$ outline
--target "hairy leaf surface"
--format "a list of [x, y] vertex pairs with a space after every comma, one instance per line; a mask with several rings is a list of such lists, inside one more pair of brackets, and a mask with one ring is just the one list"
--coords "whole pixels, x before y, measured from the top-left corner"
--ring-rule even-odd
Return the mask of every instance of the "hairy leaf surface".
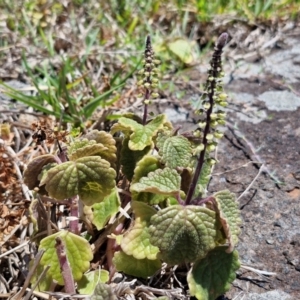
[[129, 138], [125, 138], [122, 145], [120, 162], [122, 166], [122, 170], [125, 176], [131, 181], [134, 174], [134, 171], [136, 167], [136, 163], [146, 155], [150, 150], [150, 146], [145, 147], [143, 150], [138, 151], [134, 151], [130, 149], [129, 149], [128, 145], [129, 141]]
[[134, 170], [134, 175], [132, 179], [132, 183], [135, 183], [139, 181], [142, 177], [146, 177], [148, 174], [149, 173], [154, 171], [158, 169], [160, 165], [159, 159], [156, 157], [152, 155], [146, 155], [136, 164], [136, 168]]
[[182, 136], [172, 136], [167, 138], [164, 142], [162, 147], [161, 147], [159, 152], [161, 156], [167, 167], [173, 168], [180, 167], [187, 167], [189, 166], [192, 154], [192, 150], [191, 145], [188, 139]]
[[232, 252], [235, 246], [238, 242], [238, 237], [240, 233], [240, 228], [241, 222], [240, 211], [234, 194], [227, 190], [217, 192], [214, 196], [216, 200], [218, 208], [218, 214], [220, 218], [221, 223], [226, 236], [229, 242], [229, 246], [227, 250], [228, 252]]
[[121, 245], [122, 250], [128, 255], [132, 255], [135, 259], [148, 259], [153, 260], [157, 258], [157, 254], [160, 250], [155, 246], [153, 246], [150, 242], [149, 228], [150, 218], [156, 213], [155, 209], [141, 202], [134, 201], [132, 204], [132, 208], [134, 212], [135, 216], [135, 221], [134, 225], [129, 232], [125, 234], [122, 240]]
[[193, 262], [200, 258], [204, 257], [208, 251], [215, 247], [215, 241], [217, 233], [216, 228], [215, 212], [204, 207], [190, 205], [185, 207], [180, 205], [174, 205], [158, 211], [151, 219], [151, 225], [149, 229], [151, 243], [159, 248], [161, 257], [164, 261], [170, 264], [180, 264], [186, 262]]
[[208, 253], [206, 257], [202, 259], [197, 261], [193, 266], [187, 277], [189, 287], [191, 295], [196, 297], [199, 300], [214, 300], [221, 295], [230, 289], [231, 284], [236, 277], [235, 272], [240, 268], [240, 264], [237, 251], [233, 251], [231, 254], [226, 253], [226, 247], [218, 247]]
[[42, 180], [41, 185], [46, 183], [46, 189], [51, 197], [61, 200], [72, 197], [76, 195], [79, 195], [82, 201], [87, 205], [91, 205], [100, 201], [107, 195], [110, 193], [115, 184], [115, 180], [116, 172], [110, 166], [109, 162], [97, 156], [88, 156], [77, 159], [79, 160], [66, 162], [55, 167], [48, 171], [47, 176]]
[[113, 134], [118, 131], [128, 132], [132, 132], [130, 135], [129, 148], [134, 151], [139, 150], [143, 150], [144, 148], [153, 144], [152, 140], [155, 135], [159, 129], [163, 128], [164, 122], [165, 124], [166, 119], [165, 115], [159, 115], [154, 119], [144, 126], [140, 124], [134, 120], [127, 118], [121, 117], [116, 125], [112, 126], [111, 133]]
[[105, 154], [108, 150], [109, 149], [101, 144], [93, 144], [95, 145], [91, 145], [80, 148], [73, 152], [72, 155], [69, 156], [70, 160], [76, 160], [79, 158], [87, 156], [92, 156], [97, 155], [103, 158], [104, 152]]
[[137, 259], [132, 256], [128, 255], [121, 251], [115, 253], [113, 260], [114, 265], [115, 265], [117, 270], [126, 273], [126, 274], [138, 277], [146, 278], [153, 275], [155, 272], [161, 268], [161, 264], [160, 260], [156, 259], [157, 260], [141, 259]]
[[117, 150], [116, 146], [116, 142], [112, 135], [111, 134], [104, 131], [92, 130], [83, 137], [89, 140], [94, 140], [99, 144], [101, 144], [107, 148], [107, 151], [101, 152], [101, 157], [106, 160], [109, 161], [113, 167], [116, 162], [117, 158], [116, 154]]
[[92, 223], [96, 226], [98, 230], [101, 230], [105, 226], [107, 222], [111, 217], [113, 215], [117, 213], [119, 209], [120, 205], [120, 200], [119, 195], [116, 189], [114, 189], [112, 193], [104, 198], [102, 202], [100, 203], [96, 203], [94, 204], [90, 207], [85, 206], [84, 209], [85, 212], [89, 210], [91, 208], [92, 212], [88, 217]]
[[179, 194], [180, 190], [180, 183], [181, 177], [176, 171], [169, 168], [162, 169], [157, 169], [156, 171], [148, 173], [147, 177], [143, 177], [136, 183], [132, 184], [130, 190], [133, 192], [148, 192], [162, 195], [171, 196], [175, 196]]
[[41, 265], [45, 266], [49, 265], [50, 267], [47, 273], [61, 285], [64, 285], [64, 283], [57, 255], [55, 246], [57, 237], [60, 237], [64, 245], [66, 253], [67, 258], [71, 268], [74, 280], [81, 280], [83, 273], [87, 271], [90, 266], [90, 261], [92, 260], [93, 256], [90, 245], [89, 245], [88, 241], [81, 237], [65, 230], [61, 230], [60, 232], [54, 234], [47, 237], [42, 240], [40, 244], [39, 249], [44, 249], [45, 252], [41, 260]]

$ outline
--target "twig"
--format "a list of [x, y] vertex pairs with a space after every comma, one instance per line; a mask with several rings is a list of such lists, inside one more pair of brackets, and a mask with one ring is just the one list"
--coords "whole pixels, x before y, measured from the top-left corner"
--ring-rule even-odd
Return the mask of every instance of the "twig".
[[[29, 242], [30, 241], [27, 241], [23, 243], [24, 244], [19, 245], [16, 247], [7, 251], [0, 255], [0, 259], [20, 249], [26, 246]], [[3, 242], [2, 246], [4, 244]]]
[[21, 290], [15, 296], [10, 299], [12, 300], [21, 300], [23, 296], [26, 291], [26, 290], [30, 283], [32, 277], [39, 264], [42, 257], [44, 253], [44, 250], [40, 250], [35, 257], [34, 261], [34, 265], [33, 266], [29, 271], [28, 275], [26, 277], [25, 281]]
[[241, 268], [251, 271], [259, 275], [270, 276], [275, 276], [278, 274], [274, 272], [270, 272], [256, 269], [245, 265], [241, 264]]
[[36, 287], [37, 287], [39, 283], [45, 276], [50, 267], [49, 265], [47, 266], [46, 266], [38, 278], [36, 282], [31, 288], [28, 294], [25, 296], [23, 300], [29, 300], [31, 296], [34, 292]]
[[244, 191], [237, 199], [239, 201], [250, 189], [253, 185], [254, 183], [258, 178], [264, 169], [265, 165], [264, 167], [264, 163], [260, 168], [258, 173], [252, 181]]
[[256, 161], [251, 161], [246, 163], [241, 166], [231, 169], [230, 170], [218, 173], [213, 173], [212, 176], [220, 176], [227, 173], [235, 171], [242, 168], [246, 167], [250, 164], [264, 164]]

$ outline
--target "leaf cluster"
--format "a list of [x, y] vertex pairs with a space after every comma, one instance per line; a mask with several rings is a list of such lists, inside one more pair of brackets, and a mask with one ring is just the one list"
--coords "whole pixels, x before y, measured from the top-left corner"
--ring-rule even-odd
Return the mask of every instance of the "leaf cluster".
[[[86, 272], [89, 268], [93, 255], [90, 243], [80, 234], [78, 217], [82, 218], [92, 235], [97, 231], [101, 238], [101, 244], [97, 249], [106, 242], [106, 265], [111, 279], [115, 270], [134, 276], [146, 278], [159, 270], [164, 262], [171, 266], [184, 264], [191, 266], [187, 277], [190, 293], [200, 299], [212, 300], [229, 289], [239, 265], [238, 255], [234, 248], [238, 241], [239, 227], [241, 222], [238, 206], [234, 195], [228, 191], [222, 191], [208, 196], [207, 188], [213, 166], [211, 154], [221, 134], [216, 128], [224, 119], [224, 112], [213, 106], [226, 106], [226, 97], [222, 90], [221, 54], [227, 35], [221, 35], [215, 49], [205, 93], [201, 99], [203, 108], [199, 109], [200, 119], [198, 129], [189, 135], [179, 133], [167, 119], [166, 115], [162, 114], [149, 118], [147, 114], [147, 106], [151, 103], [150, 98], [156, 85], [155, 81], [157, 61], [152, 50], [150, 37], [147, 37], [142, 85], [145, 93], [143, 118], [133, 114], [121, 116], [108, 132], [93, 130], [85, 135], [69, 139], [60, 153], [43, 155], [34, 159], [29, 163], [24, 175], [24, 181], [30, 189], [37, 191], [37, 197], [45, 197], [67, 205], [74, 220], [70, 221], [70, 229], [58, 231], [41, 240], [39, 247], [45, 251], [40, 265], [51, 265], [47, 276], [65, 287], [70, 292], [75, 292], [75, 285], [71, 286], [70, 281], [77, 282], [77, 291], [88, 293], [111, 293], [110, 287], [103, 284], [108, 280], [105, 273]], [[128, 228], [126, 219], [131, 219], [131, 224]], [[84, 206], [80, 214], [77, 206]], [[98, 276], [106, 279], [94, 280]]]

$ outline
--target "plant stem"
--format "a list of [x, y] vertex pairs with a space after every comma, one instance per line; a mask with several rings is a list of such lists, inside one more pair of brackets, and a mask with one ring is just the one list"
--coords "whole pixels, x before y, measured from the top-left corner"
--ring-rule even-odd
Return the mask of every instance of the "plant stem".
[[[152, 66], [150, 62], [149, 64], [149, 59], [152, 60], [153, 56], [153, 52], [151, 42], [151, 37], [148, 35], [146, 39], [146, 43], [145, 52], [144, 57], [145, 55], [145, 64], [144, 69], [147, 74], [144, 79], [144, 83], [148, 84], [150, 87], [152, 83], [151, 77], [152, 77], [151, 73], [152, 69]], [[148, 103], [150, 99], [151, 91], [145, 86], [144, 106], [143, 121], [143, 125], [146, 125], [147, 120], [148, 108]]]
[[71, 294], [75, 294], [75, 285], [73, 276], [71, 270], [66, 253], [66, 250], [64, 245], [63, 242], [60, 237], [57, 237], [56, 240], [56, 246], [55, 244], [57, 254], [59, 261], [60, 266], [65, 285], [65, 292]]
[[216, 81], [221, 71], [221, 56], [223, 48], [225, 45], [228, 37], [228, 33], [223, 33], [218, 39], [214, 51], [211, 62], [211, 68], [209, 72], [209, 77], [206, 84], [206, 88], [208, 100], [210, 105], [206, 113], [205, 127], [204, 129], [202, 143], [204, 147], [199, 156], [196, 168], [193, 179], [188, 191], [185, 203], [185, 205], [189, 205], [191, 203], [195, 190], [204, 162], [208, 143], [207, 136], [210, 131], [211, 123], [211, 116], [215, 102], [214, 98], [216, 91]]
[[[78, 213], [78, 206], [79, 198], [77, 195], [73, 197], [68, 199], [68, 201], [70, 205], [70, 213], [71, 219], [69, 223], [69, 227], [70, 231], [71, 232], [78, 235], [80, 234], [79, 226]], [[74, 219], [72, 218], [73, 216], [74, 218]]]

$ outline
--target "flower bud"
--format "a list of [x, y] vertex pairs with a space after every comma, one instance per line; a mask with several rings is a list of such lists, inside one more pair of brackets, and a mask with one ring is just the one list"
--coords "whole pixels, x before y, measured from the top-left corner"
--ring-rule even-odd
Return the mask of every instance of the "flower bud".
[[208, 135], [207, 133], [206, 139], [209, 141], [213, 140], [213, 134], [209, 133]]
[[154, 92], [154, 93], [151, 94], [151, 97], [155, 99], [159, 97], [159, 94]]
[[220, 139], [225, 135], [223, 133], [219, 131], [215, 131], [214, 133], [214, 137], [218, 139]]
[[208, 110], [208, 108], [209, 110], [211, 106], [209, 102], [207, 102], [203, 104], [204, 109]]

